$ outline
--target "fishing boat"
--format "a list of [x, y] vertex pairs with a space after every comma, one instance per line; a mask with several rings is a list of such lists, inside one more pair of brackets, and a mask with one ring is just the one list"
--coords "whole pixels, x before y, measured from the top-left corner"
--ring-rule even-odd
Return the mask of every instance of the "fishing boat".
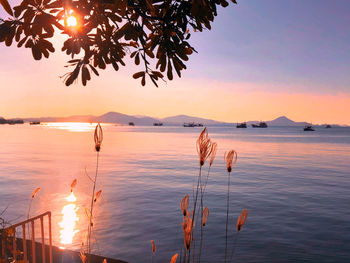
[[30, 125], [40, 125], [40, 121], [32, 121], [34, 122], [30, 122]]
[[315, 131], [313, 127], [311, 125], [307, 125], [304, 127], [304, 131]]
[[247, 128], [247, 124], [244, 122], [242, 123], [237, 123], [236, 128]]
[[183, 127], [195, 127], [195, 123], [193, 122], [189, 123], [185, 123], [184, 122]]
[[135, 126], [134, 122], [129, 122], [128, 125], [131, 126]]
[[157, 122], [153, 123], [153, 126], [163, 126], [163, 123], [161, 122]]
[[252, 127], [255, 128], [267, 128], [268, 127], [266, 123], [264, 122], [259, 122], [259, 124], [252, 124]]
[[203, 127], [203, 124], [201, 123], [197, 123], [192, 122], [188, 123], [184, 123], [183, 126], [184, 127]]

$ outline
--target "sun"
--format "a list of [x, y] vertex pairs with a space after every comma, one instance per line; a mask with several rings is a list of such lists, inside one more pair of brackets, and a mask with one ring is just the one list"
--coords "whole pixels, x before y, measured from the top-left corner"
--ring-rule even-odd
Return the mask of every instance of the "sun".
[[66, 19], [67, 26], [70, 27], [76, 27], [77, 25], [77, 18], [75, 16], [71, 15]]

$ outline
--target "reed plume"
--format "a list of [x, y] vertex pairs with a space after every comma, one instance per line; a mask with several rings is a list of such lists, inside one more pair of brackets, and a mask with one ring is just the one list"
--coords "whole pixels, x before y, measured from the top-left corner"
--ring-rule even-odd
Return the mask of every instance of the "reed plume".
[[246, 209], [242, 210], [242, 211], [237, 221], [236, 227], [238, 232], [241, 230], [246, 221], [248, 214], [248, 213], [247, 209]]
[[95, 193], [94, 202], [96, 202], [100, 196], [102, 192], [102, 190], [100, 190]]
[[202, 212], [202, 226], [205, 226], [207, 221], [207, 219], [209, 215], [209, 211], [208, 207], [205, 207]]
[[176, 262], [178, 255], [177, 253], [173, 255], [171, 259], [170, 263], [176, 263]]
[[230, 175], [233, 167], [237, 160], [237, 155], [236, 151], [232, 150], [230, 150], [227, 154], [225, 151], [224, 159], [226, 164], [226, 168], [228, 173], [228, 178], [227, 197], [227, 206], [226, 221], [225, 240], [225, 263], [227, 262], [227, 254], [228, 234], [228, 225], [229, 211], [229, 207], [230, 187]]
[[153, 257], [156, 251], [156, 246], [154, 240], [150, 240], [150, 242], [152, 246], [151, 263], [152, 262], [153, 263]]
[[98, 153], [100, 150], [103, 139], [103, 133], [100, 123], [98, 123], [95, 129], [94, 137], [95, 145], [95, 149]]
[[184, 216], [186, 216], [189, 203], [189, 195], [187, 194], [182, 198], [181, 203], [182, 204], [180, 204], [183, 215]]
[[203, 166], [206, 160], [207, 160], [211, 153], [212, 148], [211, 145], [211, 141], [208, 136], [208, 133], [206, 128], [204, 128], [201, 133], [197, 140], [196, 146], [197, 148], [197, 152], [199, 156], [199, 162], [200, 166]]
[[150, 242], [152, 245], [152, 253], [155, 253], [156, 251], [156, 246], [154, 240], [150, 240]]
[[72, 183], [71, 184], [71, 192], [73, 192], [73, 190], [75, 187], [77, 183], [77, 179], [74, 179]]
[[32, 199], [36, 197], [34, 196], [38, 195], [36, 194], [42, 189], [39, 187], [35, 189], [32, 193], [31, 197]]
[[225, 151], [224, 159], [226, 164], [226, 168], [229, 173], [232, 171], [232, 168], [237, 161], [237, 155], [236, 151], [232, 150], [230, 150], [227, 154]]

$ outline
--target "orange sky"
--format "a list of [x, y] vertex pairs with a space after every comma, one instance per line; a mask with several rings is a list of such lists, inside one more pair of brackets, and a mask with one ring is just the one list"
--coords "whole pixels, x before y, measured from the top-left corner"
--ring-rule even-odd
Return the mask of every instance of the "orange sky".
[[[59, 65], [55, 72], [48, 61], [35, 62], [27, 60], [29, 67], [36, 67], [35, 72], [28, 71], [20, 78], [16, 77], [16, 71], [10, 71], [5, 74], [1, 71], [0, 76], [2, 81], [0, 89], [2, 95], [0, 99], [1, 110], [0, 115], [7, 117], [66, 116], [85, 114], [100, 115], [110, 111], [115, 111], [127, 114], [142, 115], [147, 115], [155, 117], [165, 117], [180, 114], [185, 114], [231, 122], [254, 120], [270, 120], [282, 115], [286, 116], [296, 121], [306, 121], [314, 123], [329, 123], [350, 124], [350, 95], [344, 93], [330, 94], [301, 93], [270, 91], [274, 88], [268, 84], [244, 83], [226, 83], [210, 79], [192, 79], [186, 76], [163, 85], [158, 89], [152, 86], [141, 87], [138, 81], [133, 80], [130, 75], [131, 70], [126, 70], [120, 73], [116, 73], [112, 71], [102, 72], [102, 77], [96, 78], [86, 87], [79, 85], [65, 87], [58, 77], [58, 72], [65, 72]], [[47, 71], [47, 75], [41, 73]], [[286, 87], [287, 90], [294, 87]]]

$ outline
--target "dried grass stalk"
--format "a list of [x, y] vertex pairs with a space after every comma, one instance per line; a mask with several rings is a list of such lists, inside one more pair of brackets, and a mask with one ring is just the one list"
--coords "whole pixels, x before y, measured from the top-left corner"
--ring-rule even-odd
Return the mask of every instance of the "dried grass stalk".
[[96, 202], [100, 196], [102, 192], [102, 190], [99, 190], [99, 191], [95, 193], [94, 202]]
[[245, 223], [247, 218], [248, 213], [247, 209], [244, 209], [240, 215], [237, 221], [237, 231], [240, 231]]
[[175, 263], [177, 259], [178, 255], [177, 253], [173, 255], [171, 259], [170, 263]]
[[232, 171], [232, 168], [237, 161], [237, 152], [235, 150], [231, 150], [227, 153], [228, 152], [225, 152], [224, 159], [226, 164], [226, 168], [229, 173]]
[[199, 157], [199, 162], [200, 166], [203, 166], [205, 162], [210, 155], [212, 150], [211, 144], [211, 140], [209, 139], [207, 130], [204, 128], [197, 140], [196, 146]]
[[37, 194], [41, 189], [40, 187], [36, 188], [32, 193], [31, 198], [34, 199]]
[[73, 190], [75, 187], [77, 183], [77, 179], [74, 179], [72, 183], [71, 184], [71, 192], [73, 192]]
[[209, 215], [209, 211], [208, 207], [205, 207], [202, 212], [202, 226], [205, 226], [207, 221], [207, 219]]
[[100, 123], [98, 123], [95, 129], [94, 137], [95, 145], [95, 149], [98, 153], [100, 150], [103, 139], [103, 133]]
[[156, 251], [156, 246], [154, 240], [150, 240], [150, 242], [152, 245], [152, 253], [155, 253]]
[[184, 197], [183, 199], [182, 197], [181, 204], [181, 209], [183, 213], [183, 216], [186, 216], [189, 203], [189, 196], [187, 193]]

